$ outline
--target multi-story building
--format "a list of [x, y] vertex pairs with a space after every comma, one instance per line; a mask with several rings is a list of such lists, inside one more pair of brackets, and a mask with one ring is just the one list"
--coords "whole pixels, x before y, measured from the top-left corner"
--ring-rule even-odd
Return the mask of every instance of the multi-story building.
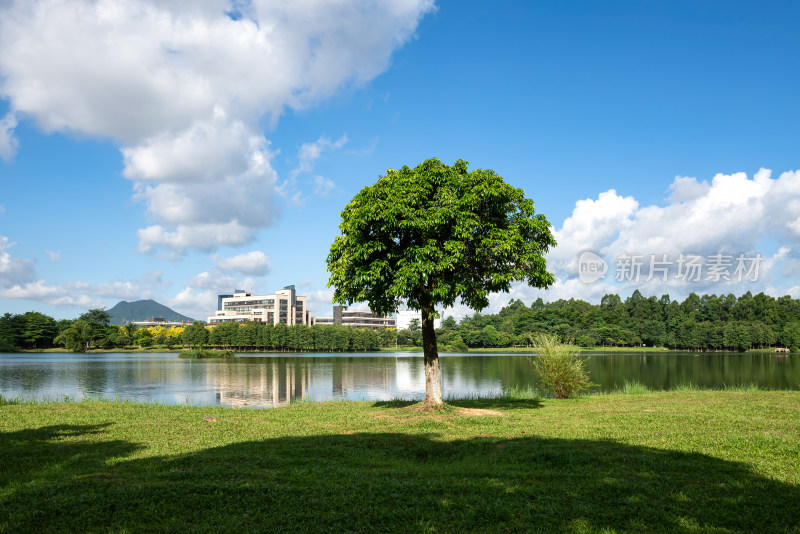
[[380, 316], [368, 310], [350, 310], [345, 306], [333, 306], [333, 317], [316, 317], [312, 318], [312, 324], [317, 325], [340, 325], [361, 328], [377, 329], [382, 328], [395, 328], [395, 320], [387, 316]]
[[309, 325], [311, 321], [310, 313], [307, 308], [305, 296], [297, 296], [294, 285], [289, 285], [271, 295], [255, 295], [247, 292], [236, 290], [233, 295], [220, 295], [218, 299], [218, 309], [215, 315], [208, 317], [208, 323], [215, 324], [226, 322], [243, 322], [252, 321], [271, 324], [277, 324], [282, 323], [287, 325], [304, 324]]
[[[410, 329], [409, 328], [412, 319], [416, 319], [419, 321], [421, 327], [421, 312], [413, 310], [401, 310], [396, 313], [396, 326], [398, 330]], [[434, 318], [434, 328], [438, 329], [442, 327], [442, 318]]]

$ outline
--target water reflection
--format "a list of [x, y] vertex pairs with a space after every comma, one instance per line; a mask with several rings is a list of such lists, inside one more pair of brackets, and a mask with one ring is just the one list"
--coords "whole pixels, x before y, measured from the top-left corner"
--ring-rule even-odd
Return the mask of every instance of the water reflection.
[[[404, 353], [333, 356], [328, 354], [244, 355], [236, 360], [214, 361], [180, 360], [173, 354], [0, 354], [0, 393], [7, 397], [59, 398], [65, 396], [75, 399], [90, 397], [116, 398], [172, 404], [184, 403], [238, 407], [274, 407], [300, 400], [357, 400], [420, 399], [424, 397], [424, 367], [421, 355]], [[746, 384], [775, 389], [800, 389], [800, 355], [702, 353], [675, 353], [609, 354], [584, 355], [591, 378], [605, 392], [634, 379], [654, 389], [670, 389], [683, 384], [717, 388]], [[484, 396], [497, 394], [509, 389], [535, 387], [535, 379], [526, 355], [444, 355], [441, 359], [445, 397]]]

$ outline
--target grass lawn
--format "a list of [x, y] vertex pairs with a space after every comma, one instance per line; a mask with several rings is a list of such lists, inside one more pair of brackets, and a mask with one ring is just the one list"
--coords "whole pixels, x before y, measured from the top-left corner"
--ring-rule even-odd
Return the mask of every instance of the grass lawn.
[[0, 406], [0, 532], [532, 532], [800, 532], [800, 391], [676, 391], [630, 395], [605, 395], [566, 400], [511, 399], [454, 401], [440, 412], [429, 413], [408, 402], [354, 402], [304, 403], [268, 410], [149, 405], [95, 401], [76, 403], [7, 404]]

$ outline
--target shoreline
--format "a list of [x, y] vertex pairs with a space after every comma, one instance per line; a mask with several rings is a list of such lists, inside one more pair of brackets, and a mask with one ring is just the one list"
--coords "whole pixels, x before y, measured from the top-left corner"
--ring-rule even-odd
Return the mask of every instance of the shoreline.
[[[648, 354], [671, 353], [696, 353], [700, 354], [711, 353], [744, 354], [772, 354], [783, 355], [798, 354], [798, 352], [777, 352], [774, 348], [766, 349], [751, 349], [744, 351], [669, 349], [662, 347], [581, 347], [575, 346], [574, 350], [579, 353], [629, 353]], [[74, 352], [61, 348], [35, 349], [26, 349], [8, 354], [28, 354], [49, 353], [82, 354], [127, 353], [135, 354], [140, 353], [177, 353], [196, 349], [158, 347], [149, 349], [93, 349], [82, 352]], [[334, 354], [392, 353], [397, 352], [423, 354], [423, 347], [398, 347], [396, 348], [380, 348], [374, 351], [332, 351], [328, 352], [312, 351], [283, 351], [275, 350], [237, 351], [233, 349], [226, 349], [212, 348], [209, 350], [233, 350], [237, 353], [246, 354], [303, 354], [307, 353]], [[524, 354], [531, 355], [535, 354], [530, 348], [520, 347], [500, 347], [496, 348], [471, 348], [468, 352], [446, 351], [439, 351], [439, 355], [458, 354]]]

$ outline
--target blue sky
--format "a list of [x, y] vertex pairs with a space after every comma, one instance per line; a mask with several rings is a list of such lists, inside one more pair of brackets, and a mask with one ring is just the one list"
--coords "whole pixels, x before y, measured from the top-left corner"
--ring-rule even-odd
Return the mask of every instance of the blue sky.
[[[528, 194], [553, 225], [560, 245], [547, 257], [558, 282], [546, 292], [517, 284], [509, 295], [495, 295], [489, 311], [496, 311], [511, 298], [582, 298], [596, 303], [606, 292], [685, 295], [689, 292], [799, 294], [800, 240], [799, 82], [800, 36], [796, 29], [800, 6], [795, 2], [488, 2], [405, 0], [378, 2], [235, 2], [240, 15], [231, 20], [229, 1], [194, 2], [49, 0], [0, 2], [0, 312], [42, 311], [58, 318], [72, 318], [88, 308], [150, 297], [190, 316], [212, 314], [217, 293], [237, 288], [268, 292], [292, 283], [311, 298], [313, 314], [328, 315], [331, 303], [324, 263], [342, 208], [354, 194], [388, 169], [436, 157], [448, 163], [463, 157], [474, 167], [491, 168]], [[684, 279], [677, 270], [679, 255], [730, 257], [732, 276], [737, 257], [761, 257], [758, 274], [746, 280]], [[665, 254], [671, 266], [668, 278], [627, 279], [619, 266], [632, 254], [647, 260]], [[579, 278], [579, 256], [590, 250], [609, 264], [607, 277], [589, 284]]]

